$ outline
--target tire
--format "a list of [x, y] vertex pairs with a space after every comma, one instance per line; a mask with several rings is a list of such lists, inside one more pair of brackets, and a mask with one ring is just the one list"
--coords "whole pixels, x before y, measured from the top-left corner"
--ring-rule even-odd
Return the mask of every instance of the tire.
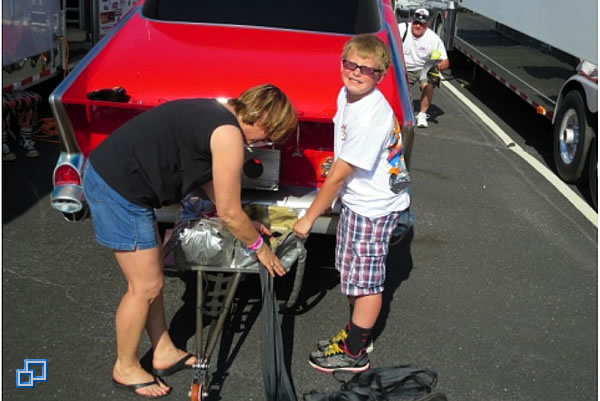
[[598, 154], [598, 148], [597, 139], [594, 139], [591, 145], [589, 160], [588, 165], [588, 172], [589, 188], [594, 208], [598, 211], [598, 180], [597, 178], [598, 162], [597, 158]]
[[445, 33], [444, 30], [444, 24], [441, 18], [438, 18], [436, 24], [435, 28], [435, 32], [442, 40], [443, 42]]
[[567, 93], [563, 100], [557, 113], [554, 126], [553, 141], [553, 150], [555, 166], [559, 176], [565, 181], [571, 183], [578, 183], [582, 180], [585, 165], [587, 152], [593, 135], [593, 131], [586, 121], [586, 106], [583, 98], [580, 92], [574, 90]]

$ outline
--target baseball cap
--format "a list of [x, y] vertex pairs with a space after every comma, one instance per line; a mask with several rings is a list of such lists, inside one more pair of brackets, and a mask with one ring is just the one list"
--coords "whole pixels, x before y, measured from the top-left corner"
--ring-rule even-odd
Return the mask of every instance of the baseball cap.
[[413, 16], [413, 20], [415, 20], [422, 23], [427, 23], [429, 19], [429, 14], [428, 10], [422, 8], [416, 10]]

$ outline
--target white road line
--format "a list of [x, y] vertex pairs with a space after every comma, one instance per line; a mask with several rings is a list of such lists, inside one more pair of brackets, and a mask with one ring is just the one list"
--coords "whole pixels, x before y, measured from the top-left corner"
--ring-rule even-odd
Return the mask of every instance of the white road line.
[[522, 158], [545, 178], [596, 227], [598, 227], [598, 215], [592, 207], [583, 200], [566, 184], [544, 165], [525, 151], [516, 143], [491, 119], [477, 106], [472, 102], [457, 89], [449, 83], [442, 81], [441, 84], [453, 94], [471, 110], [482, 122], [486, 124], [491, 131], [511, 150]]

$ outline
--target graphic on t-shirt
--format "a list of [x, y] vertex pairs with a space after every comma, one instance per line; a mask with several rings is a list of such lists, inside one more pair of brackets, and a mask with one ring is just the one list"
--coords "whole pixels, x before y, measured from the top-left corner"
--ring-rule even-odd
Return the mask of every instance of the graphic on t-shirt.
[[410, 177], [404, 160], [402, 136], [401, 135], [401, 129], [398, 121], [394, 116], [394, 130], [390, 133], [392, 142], [387, 148], [388, 150], [388, 155], [387, 160], [391, 167], [388, 171], [390, 175], [389, 182], [390, 190], [397, 194], [405, 190], [411, 182]]

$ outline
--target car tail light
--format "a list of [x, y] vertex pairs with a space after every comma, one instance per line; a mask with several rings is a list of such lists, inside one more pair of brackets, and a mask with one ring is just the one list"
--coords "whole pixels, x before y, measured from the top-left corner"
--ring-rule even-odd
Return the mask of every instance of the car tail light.
[[54, 177], [54, 187], [67, 184], [77, 185], [81, 185], [81, 178], [78, 171], [73, 166], [69, 165], [61, 165], [55, 170]]

